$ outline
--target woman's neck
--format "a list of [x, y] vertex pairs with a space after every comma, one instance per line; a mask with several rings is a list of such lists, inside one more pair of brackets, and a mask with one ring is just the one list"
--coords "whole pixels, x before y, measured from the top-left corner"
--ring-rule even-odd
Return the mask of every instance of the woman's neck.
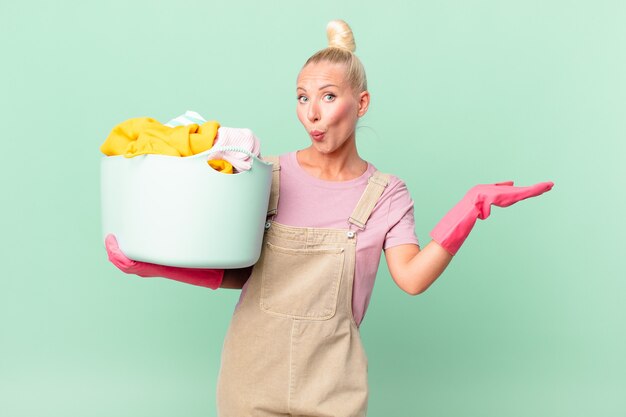
[[355, 147], [351, 150], [340, 152], [339, 151], [328, 154], [319, 152], [312, 146], [296, 152], [296, 159], [302, 169], [311, 175], [320, 179], [331, 181], [347, 181], [359, 177], [367, 170], [368, 166], [367, 162], [360, 157]]

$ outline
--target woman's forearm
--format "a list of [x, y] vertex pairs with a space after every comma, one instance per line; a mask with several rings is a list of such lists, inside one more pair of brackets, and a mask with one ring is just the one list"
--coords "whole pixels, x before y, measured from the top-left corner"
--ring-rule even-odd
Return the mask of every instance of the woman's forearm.
[[443, 272], [450, 262], [453, 256], [435, 241], [432, 241], [421, 250], [415, 245], [403, 245], [391, 248], [385, 252], [389, 269], [393, 279], [400, 288], [411, 295], [416, 295], [425, 291]]
[[417, 245], [406, 244], [390, 248], [385, 252], [389, 269], [393, 278], [399, 287], [408, 293], [414, 295], [422, 293], [441, 275], [470, 233], [478, 219], [485, 219], [490, 215], [491, 205], [507, 207], [519, 201], [540, 195], [553, 187], [553, 182], [543, 182], [527, 187], [516, 187], [512, 181], [491, 184], [480, 184], [470, 189], [466, 194], [442, 219], [431, 232], [432, 241], [421, 251]]
[[230, 289], [241, 289], [246, 282], [250, 276], [252, 271], [252, 267], [246, 267], [248, 268], [232, 269], [226, 269], [220, 286], [221, 288]]

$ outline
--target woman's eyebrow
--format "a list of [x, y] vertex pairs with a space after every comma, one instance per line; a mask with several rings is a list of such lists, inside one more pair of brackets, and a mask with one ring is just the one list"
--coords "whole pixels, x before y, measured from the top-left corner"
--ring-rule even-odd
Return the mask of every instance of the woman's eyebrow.
[[[337, 85], [333, 84], [326, 84], [320, 87], [319, 86], [319, 90], [322, 90], [329, 87], [333, 87], [340, 88]], [[305, 88], [301, 87], [297, 87], [297, 90], [301, 90], [305, 92], [308, 91]]]

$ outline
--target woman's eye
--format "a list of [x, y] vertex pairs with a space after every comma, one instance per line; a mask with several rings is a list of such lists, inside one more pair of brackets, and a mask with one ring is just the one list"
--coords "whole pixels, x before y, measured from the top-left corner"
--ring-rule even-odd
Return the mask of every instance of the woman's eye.
[[298, 96], [297, 99], [300, 103], [305, 103], [308, 99], [307, 97], [303, 96]]
[[324, 98], [326, 101], [330, 101], [334, 100], [335, 96], [334, 94], [326, 94], [324, 97]]

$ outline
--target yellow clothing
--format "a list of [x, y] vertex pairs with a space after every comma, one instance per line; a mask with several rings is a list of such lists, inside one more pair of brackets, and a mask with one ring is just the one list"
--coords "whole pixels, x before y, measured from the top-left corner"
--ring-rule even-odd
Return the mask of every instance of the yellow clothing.
[[[216, 121], [209, 121], [201, 125], [195, 124], [172, 127], [166, 126], [151, 118], [144, 117], [142, 118], [133, 118], [121, 123], [114, 127], [100, 149], [106, 156], [123, 155], [128, 158], [144, 154], [157, 154], [175, 156], [191, 156], [212, 148], [220, 124]], [[232, 164], [222, 160], [214, 160], [207, 162], [215, 169], [224, 173], [233, 173]]]
[[219, 159], [215, 160], [209, 160], [208, 163], [215, 170], [225, 174], [233, 174], [233, 165], [228, 162], [224, 160], [220, 160]]

